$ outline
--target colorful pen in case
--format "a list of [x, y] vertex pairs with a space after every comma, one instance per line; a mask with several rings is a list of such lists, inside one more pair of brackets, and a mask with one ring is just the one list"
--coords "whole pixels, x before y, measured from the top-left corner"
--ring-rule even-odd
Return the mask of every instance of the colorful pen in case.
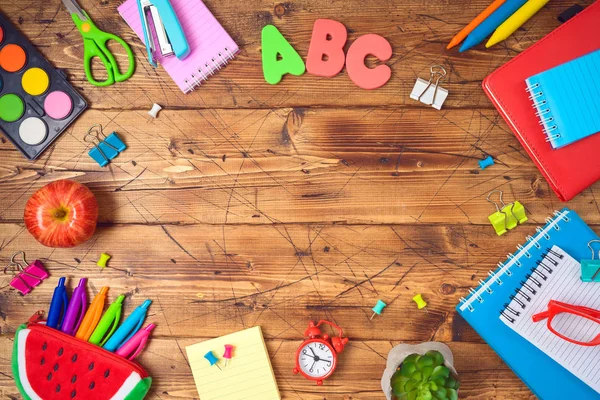
[[65, 283], [66, 279], [65, 277], [61, 277], [58, 282], [58, 284], [54, 291], [54, 292], [49, 310], [46, 325], [57, 330], [60, 326], [61, 321], [64, 317], [66, 313], [68, 302], [68, 296], [66, 290]]
[[113, 352], [118, 349], [121, 345], [132, 337], [141, 327], [146, 316], [147, 310], [152, 301], [148, 299], [142, 305], [138, 306], [113, 334], [102, 348]]
[[102, 346], [104, 345], [114, 332], [120, 320], [122, 308], [122, 303], [125, 298], [125, 295], [120, 295], [109, 307], [103, 316], [95, 329], [89, 339], [90, 343]]
[[97, 325], [101, 317], [105, 302], [107, 294], [109, 288], [105, 286], [101, 288], [99, 294], [95, 297], [90, 306], [82, 321], [80, 326], [76, 334], [76, 338], [88, 341]]
[[82, 322], [84, 316], [87, 308], [87, 297], [86, 288], [87, 278], [82, 278], [77, 286], [74, 290], [61, 327], [61, 331], [65, 333], [73, 336]]
[[151, 323], [152, 324], [147, 325], [144, 329], [140, 330], [135, 334], [119, 348], [116, 352], [116, 354], [122, 357], [127, 358], [131, 360], [135, 359], [144, 348], [152, 331], [156, 325]]

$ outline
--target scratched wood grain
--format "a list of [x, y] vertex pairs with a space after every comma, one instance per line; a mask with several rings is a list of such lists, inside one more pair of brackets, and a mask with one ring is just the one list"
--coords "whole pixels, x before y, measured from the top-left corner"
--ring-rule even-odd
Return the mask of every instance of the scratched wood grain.
[[[74, 250], [42, 249], [20, 224], [0, 225], [0, 237], [6, 238], [1, 254], [3, 258], [18, 249], [37, 254], [52, 273], [52, 277], [28, 296], [24, 297], [7, 288], [8, 277], [0, 281], [3, 316], [0, 327], [3, 336], [0, 345], [6, 357], [0, 359], [0, 369], [7, 370], [11, 333], [36, 310], [45, 308], [59, 275], [75, 280], [84, 275], [90, 278], [90, 295], [94, 296], [102, 285], [110, 285], [110, 300], [120, 293], [126, 293], [125, 312], [146, 298], [155, 299], [148, 318], [157, 323], [153, 342], [142, 362], [156, 378], [155, 396], [193, 397], [193, 384], [181, 349], [194, 342], [259, 324], [264, 327], [281, 389], [286, 398], [316, 398], [329, 395], [336, 399], [346, 395], [362, 399], [381, 398], [377, 388], [386, 353], [395, 343], [436, 340], [450, 343], [455, 350], [465, 392], [474, 398], [491, 398], [490, 394], [517, 393], [514, 398], [528, 398], [529, 394], [496, 357], [452, 310], [459, 297], [486, 275], [503, 253], [534, 231], [534, 226], [522, 227], [521, 231], [498, 239], [489, 227], [426, 225], [422, 227], [366, 225], [361, 226], [307, 225], [213, 226], [209, 225], [101, 227], [92, 242]], [[293, 355], [308, 319], [331, 319], [345, 328], [353, 343], [343, 355], [343, 372], [325, 387], [318, 389], [291, 375]], [[415, 312], [410, 297], [420, 291], [429, 303], [428, 311]], [[369, 322], [370, 309], [378, 298], [389, 303], [383, 314]], [[98, 253], [107, 250], [113, 257], [104, 271], [95, 266]], [[370, 373], [358, 379], [366, 368]]]
[[[101, 222], [146, 224], [241, 223], [251, 224], [311, 222], [366, 223], [465, 223], [488, 224], [487, 217], [496, 209], [485, 198], [494, 189], [504, 190], [504, 200], [519, 200], [525, 205], [532, 222], [541, 223], [553, 210], [562, 207], [537, 169], [494, 110], [459, 110], [438, 112], [432, 109], [421, 108], [410, 111], [391, 109], [286, 109], [270, 110], [198, 110], [162, 111], [159, 119], [146, 124], [147, 116], [138, 111], [89, 111], [36, 163], [29, 163], [7, 141], [0, 146], [4, 158], [0, 168], [0, 219], [20, 222], [26, 201], [33, 192], [50, 181], [61, 178], [75, 178], [89, 185], [99, 198]], [[105, 168], [99, 167], [88, 155], [83, 136], [92, 123], [104, 123], [107, 132], [117, 131], [130, 147]], [[596, 194], [600, 188], [599, 182], [570, 203], [589, 223], [600, 223]], [[476, 162], [491, 153], [498, 164], [481, 172]]]
[[[302, 0], [288, 2], [207, 0], [207, 4], [243, 49], [237, 59], [193, 94], [183, 95], [162, 69], [153, 70], [146, 64], [143, 46], [116, 13], [117, 0], [80, 0], [100, 28], [124, 37], [134, 48], [138, 68], [132, 80], [107, 88], [93, 88], [83, 76], [81, 38], [60, 1], [1, 2], [0, 10], [23, 30], [54, 65], [65, 70], [91, 107], [37, 162], [27, 162], [5, 139], [0, 139], [0, 266], [18, 249], [44, 262], [52, 277], [24, 298], [8, 287], [8, 277], [0, 276], [0, 398], [20, 398], [11, 377], [10, 359], [14, 330], [38, 309], [46, 309], [58, 276], [89, 277], [91, 296], [103, 285], [111, 285], [110, 298], [126, 292], [126, 311], [147, 298], [154, 299], [149, 319], [158, 324], [152, 342], [139, 360], [155, 379], [149, 399], [197, 399], [197, 395], [183, 348], [187, 345], [258, 324], [262, 325], [283, 399], [381, 400], [380, 380], [388, 350], [398, 343], [438, 340], [451, 346], [462, 382], [461, 399], [534, 399], [533, 395], [454, 310], [458, 300], [556, 209], [563, 207], [482, 91], [481, 82], [485, 76], [559, 25], [554, 17], [572, 3], [566, 0], [552, 1], [505, 43], [487, 51], [475, 50], [461, 55], [444, 47], [452, 36], [490, 2], [485, 0], [450, 1]], [[344, 72], [335, 78], [289, 77], [273, 87], [263, 82], [260, 60], [260, 31], [265, 24], [274, 23], [305, 58], [313, 23], [318, 17], [341, 20], [349, 29], [349, 44], [363, 33], [379, 33], [393, 44], [392, 79], [385, 87], [367, 93], [357, 88]], [[24, 230], [22, 215], [26, 199], [42, 185], [62, 177], [75, 179], [90, 186], [100, 202], [100, 224], [94, 239], [74, 249], [44, 249]], [[294, 354], [309, 318], [336, 320], [352, 338], [334, 375], [322, 388], [291, 374]], [[484, 197], [493, 189], [503, 189], [506, 199], [518, 199], [525, 204], [531, 222], [497, 238], [486, 220], [494, 208]], [[89, 125], [102, 122], [108, 131], [117, 130], [129, 148], [104, 170], [89, 159], [83, 137]], [[427, 78], [430, 64], [443, 63], [451, 72], [443, 85], [451, 93], [441, 113], [418, 104], [407, 97], [417, 77]], [[600, 232], [598, 183], [567, 204]], [[155, 101], [165, 107], [158, 119], [147, 123], [147, 111]], [[420, 292], [429, 303], [427, 310], [417, 312], [410, 298]], [[481, 172], [476, 162], [489, 153], [497, 161], [495, 166]], [[377, 298], [389, 304], [382, 315], [368, 321]], [[94, 264], [102, 251], [114, 256], [103, 271]]]
[[[408, 96], [417, 77], [428, 78], [430, 64], [441, 63], [448, 67], [450, 75], [444, 85], [451, 93], [445, 108], [492, 108], [480, 87], [481, 80], [499, 66], [558, 26], [556, 15], [573, 3], [569, 0], [555, 0], [538, 13], [534, 19], [504, 43], [484, 52], [478, 50], [459, 55], [458, 50], [448, 51], [444, 48], [451, 38], [490, 2], [484, 0], [448, 1], [367, 1], [339, 0], [331, 1], [303, 0], [284, 2], [257, 0], [244, 1], [244, 11], [240, 12], [239, 0], [207, 0], [207, 5], [228, 30], [243, 50], [235, 61], [202, 87], [201, 95], [184, 96], [162, 69], [153, 70], [145, 59], [145, 48], [117, 13], [118, 1], [81, 0], [81, 5], [89, 12], [100, 28], [120, 35], [131, 44], [136, 55], [137, 73], [130, 81], [107, 88], [97, 88], [89, 84], [85, 78], [82, 66], [83, 45], [80, 35], [60, 1], [50, 0], [41, 7], [25, 6], [15, 1], [2, 1], [0, 9], [25, 32], [57, 67], [65, 69], [90, 103], [97, 109], [149, 109], [153, 102], [179, 108], [235, 107], [266, 108], [292, 105], [297, 106], [385, 106], [414, 105]], [[276, 25], [305, 59], [313, 24], [317, 18], [331, 18], [343, 22], [350, 32], [347, 47], [358, 37], [367, 33], [377, 33], [387, 38], [393, 46], [395, 56], [388, 62], [393, 68], [393, 78], [386, 86], [367, 95], [352, 83], [345, 72], [332, 79], [313, 77], [307, 74], [301, 77], [286, 77], [281, 85], [271, 86], [264, 83], [260, 59], [260, 33], [263, 26], [270, 23]], [[588, 5], [591, 0], [579, 2]]]

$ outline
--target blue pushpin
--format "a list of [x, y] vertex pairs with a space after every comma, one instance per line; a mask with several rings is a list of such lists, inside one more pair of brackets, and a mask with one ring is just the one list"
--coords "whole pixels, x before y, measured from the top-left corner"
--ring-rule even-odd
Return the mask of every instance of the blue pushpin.
[[220, 366], [218, 364], [218, 358], [214, 355], [212, 351], [208, 351], [204, 356], [204, 358], [206, 358], [210, 364], [211, 366], [215, 365], [221, 370]]
[[387, 305], [386, 303], [381, 300], [378, 300], [376, 305], [372, 308], [373, 313], [374, 312], [370, 319], [371, 321], [375, 315], [380, 315], [383, 310]]
[[488, 167], [492, 165], [494, 165], [494, 161], [492, 157], [490, 156], [487, 157], [487, 158], [478, 161], [480, 168], [483, 170]]

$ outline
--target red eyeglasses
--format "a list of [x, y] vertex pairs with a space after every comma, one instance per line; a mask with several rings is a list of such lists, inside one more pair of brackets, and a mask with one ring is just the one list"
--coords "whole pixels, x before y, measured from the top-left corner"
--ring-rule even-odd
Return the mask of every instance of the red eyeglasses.
[[[577, 306], [553, 300], [550, 300], [547, 307], [547, 311], [541, 312], [532, 316], [533, 322], [538, 322], [547, 318], [547, 328], [557, 336], [569, 342], [583, 346], [595, 346], [600, 345], [600, 310], [590, 308], [582, 306]], [[583, 336], [587, 335], [590, 339], [579, 337], [575, 340], [573, 331], [566, 335], [564, 330], [573, 330], [574, 326], [579, 327], [577, 334]], [[568, 317], [561, 320], [563, 321], [558, 321], [562, 317]], [[559, 332], [563, 329], [563, 333]], [[556, 319], [557, 315], [560, 318]]]

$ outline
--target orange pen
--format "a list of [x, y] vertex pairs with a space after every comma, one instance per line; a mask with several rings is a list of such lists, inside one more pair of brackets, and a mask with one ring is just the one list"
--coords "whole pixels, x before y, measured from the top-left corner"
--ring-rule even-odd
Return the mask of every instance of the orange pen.
[[76, 334], [76, 338], [88, 341], [100, 319], [102, 314], [109, 287], [101, 287], [99, 294], [95, 297], [83, 319], [83, 320]]
[[453, 38], [446, 48], [449, 49], [457, 45], [463, 41], [476, 27], [488, 17], [503, 4], [507, 0], [496, 0], [491, 4], [474, 19], [464, 28], [456, 35]]

